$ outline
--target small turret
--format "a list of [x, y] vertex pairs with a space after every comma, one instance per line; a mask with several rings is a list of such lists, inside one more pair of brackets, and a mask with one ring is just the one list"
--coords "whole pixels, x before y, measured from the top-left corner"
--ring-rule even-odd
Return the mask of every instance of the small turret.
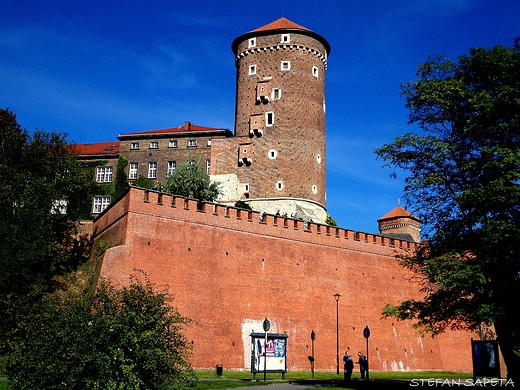
[[419, 219], [409, 212], [400, 206], [397, 206], [396, 208], [378, 220], [380, 234], [387, 236], [416, 242], [420, 242], [421, 223]]

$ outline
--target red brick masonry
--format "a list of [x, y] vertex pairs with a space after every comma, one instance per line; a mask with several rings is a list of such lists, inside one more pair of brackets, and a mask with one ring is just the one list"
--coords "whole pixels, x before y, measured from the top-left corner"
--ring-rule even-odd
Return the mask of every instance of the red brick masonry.
[[315, 352], [316, 370], [334, 370], [336, 366], [336, 302], [333, 294], [341, 294], [339, 301], [340, 360], [347, 349], [356, 356], [358, 351], [365, 353], [365, 340], [361, 332], [366, 325], [370, 326], [369, 357], [372, 370], [430, 370], [471, 371], [470, 338], [478, 336], [465, 332], [450, 332], [435, 338], [420, 336], [410, 323], [380, 318], [385, 304], [420, 296], [419, 285], [413, 282], [413, 275], [399, 265], [395, 257], [398, 252], [415, 249], [413, 243], [311, 223], [307, 227], [303, 222], [211, 204], [204, 204], [202, 210], [198, 210], [196, 201], [131, 187], [125, 197], [105, 211], [94, 223], [95, 246], [103, 239], [113, 245], [96, 261], [102, 276], [122, 284], [128, 283], [128, 276], [142, 269], [157, 286], [166, 286], [174, 299], [173, 304], [182, 314], [197, 322], [185, 331], [194, 346], [192, 360], [194, 367], [212, 369], [219, 363], [226, 369], [250, 369], [250, 332], [262, 332], [261, 322], [267, 317], [271, 323], [271, 332], [288, 334], [288, 370], [310, 370], [308, 358], [311, 353], [310, 331], [316, 331]]

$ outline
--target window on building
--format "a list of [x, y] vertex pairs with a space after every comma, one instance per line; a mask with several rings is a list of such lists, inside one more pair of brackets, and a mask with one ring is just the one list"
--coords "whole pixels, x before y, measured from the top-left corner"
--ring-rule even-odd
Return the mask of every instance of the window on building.
[[129, 173], [128, 178], [131, 180], [137, 179], [138, 175], [138, 163], [136, 162], [134, 162], [129, 164]]
[[319, 71], [317, 67], [315, 66], [313, 66], [312, 71], [312, 75], [316, 77], [320, 76], [319, 75]]
[[210, 173], [211, 163], [209, 158], [206, 162], [206, 170], [209, 175]]
[[149, 148], [152, 149], [157, 149], [158, 147], [158, 142], [156, 141], [152, 141], [151, 143], [150, 141]]
[[265, 122], [266, 126], [273, 126], [274, 124], [274, 113], [272, 112], [267, 112], [265, 115]]
[[249, 73], [247, 74], [251, 75], [255, 75], [256, 73], [256, 65], [250, 65], [249, 68]]
[[210, 147], [212, 142], [212, 141], [213, 140], [209, 139], [207, 141], [207, 146]]
[[283, 188], [283, 183], [282, 181], [278, 181], [276, 184], [277, 191], [278, 190], [282, 190]]
[[92, 211], [94, 214], [98, 214], [104, 211], [110, 204], [110, 197], [108, 196], [103, 196], [101, 197], [95, 197], [93, 203], [93, 211]]
[[178, 146], [177, 140], [170, 140], [168, 146], [170, 148], [177, 148]]
[[157, 178], [157, 162], [149, 162], [148, 171], [148, 178]]
[[256, 45], [256, 37], [255, 37], [248, 39], [248, 46], [249, 48], [257, 46]]
[[281, 97], [281, 89], [279, 88], [273, 88], [272, 91], [272, 99], [275, 100], [280, 99]]
[[191, 147], [196, 147], [197, 145], [197, 141], [195, 140], [188, 140], [188, 146]]
[[113, 167], [99, 167], [97, 168], [96, 181], [99, 183], [108, 183], [112, 182], [113, 172]]
[[282, 34], [281, 37], [281, 43], [289, 43], [290, 41], [290, 34]]
[[269, 160], [270, 159], [276, 159], [277, 155], [277, 151], [275, 149], [271, 149], [268, 153]]
[[283, 71], [287, 71], [291, 69], [291, 65], [290, 61], [282, 61], [281, 64], [281, 70]]
[[167, 173], [167, 177], [168, 176], [172, 175], [175, 171], [176, 169], [176, 161], [168, 161]]
[[132, 142], [130, 146], [130, 149], [135, 150], [141, 149], [140, 148], [139, 142]]

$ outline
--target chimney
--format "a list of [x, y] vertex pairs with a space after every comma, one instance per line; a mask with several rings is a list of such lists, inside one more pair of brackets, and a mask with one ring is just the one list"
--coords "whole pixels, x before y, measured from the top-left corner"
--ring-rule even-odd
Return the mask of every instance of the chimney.
[[191, 123], [189, 121], [185, 121], [184, 124], [184, 129], [185, 131], [189, 131], [191, 128]]

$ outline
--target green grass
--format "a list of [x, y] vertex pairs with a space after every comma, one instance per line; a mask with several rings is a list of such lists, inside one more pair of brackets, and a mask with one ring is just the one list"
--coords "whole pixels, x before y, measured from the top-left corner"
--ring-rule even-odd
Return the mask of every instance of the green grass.
[[8, 381], [0, 381], [0, 390], [7, 390], [8, 388]]
[[[405, 372], [398, 371], [394, 372], [370, 372], [370, 379], [426, 379], [430, 378], [461, 379], [472, 378], [472, 374], [468, 373], [431, 371]], [[220, 379], [233, 379], [252, 380], [253, 374], [246, 371], [237, 372], [224, 370], [223, 374]], [[331, 380], [343, 380], [343, 374], [338, 375], [330, 372], [315, 372], [314, 379]], [[285, 380], [309, 379], [313, 378], [310, 372], [289, 372], [285, 374]], [[213, 371], [197, 371], [197, 378], [219, 378]], [[281, 374], [272, 374], [268, 373], [265, 378], [272, 380], [281, 380]], [[360, 378], [359, 371], [353, 373], [353, 378], [356, 379]], [[263, 373], [258, 373], [256, 378], [263, 381]]]

